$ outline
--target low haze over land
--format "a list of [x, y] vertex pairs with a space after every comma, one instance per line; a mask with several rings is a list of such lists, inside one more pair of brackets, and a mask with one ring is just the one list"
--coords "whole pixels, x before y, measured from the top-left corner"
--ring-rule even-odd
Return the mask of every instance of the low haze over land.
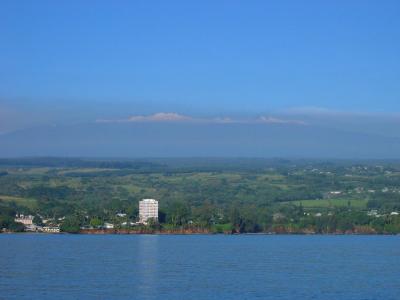
[[165, 2], [97, 1], [96, 5], [74, 1], [57, 2], [47, 1], [1, 1], [0, 9], [0, 156], [120, 156], [129, 157], [152, 156], [221, 156], [365, 158], [399, 158], [400, 148], [400, 93], [399, 89], [400, 49], [400, 4], [396, 1], [354, 1], [323, 3], [316, 1], [253, 2], [246, 5], [240, 1]]

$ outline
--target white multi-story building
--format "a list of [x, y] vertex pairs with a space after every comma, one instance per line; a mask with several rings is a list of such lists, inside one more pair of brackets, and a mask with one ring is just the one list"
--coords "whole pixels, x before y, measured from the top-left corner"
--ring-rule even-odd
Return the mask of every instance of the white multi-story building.
[[156, 221], [158, 220], [158, 201], [153, 199], [144, 199], [140, 201], [139, 202], [139, 222], [145, 224], [149, 221], [147, 220], [152, 219]]

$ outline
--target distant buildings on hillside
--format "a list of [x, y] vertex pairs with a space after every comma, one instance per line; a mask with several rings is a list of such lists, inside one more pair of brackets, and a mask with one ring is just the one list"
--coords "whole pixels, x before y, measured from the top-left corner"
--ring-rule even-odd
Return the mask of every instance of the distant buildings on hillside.
[[34, 232], [56, 233], [60, 233], [60, 229], [58, 225], [56, 226], [39, 226], [33, 223], [34, 217], [35, 216], [29, 215], [17, 214], [14, 220], [16, 222], [23, 224], [24, 226], [25, 231]]
[[[111, 223], [107, 220], [101, 225], [96, 227], [85, 225], [80, 228], [83, 229], [113, 229], [120, 226], [137, 226], [144, 225], [153, 224], [158, 222], [158, 212], [159, 204], [157, 200], [153, 199], [142, 199], [139, 203], [139, 220], [135, 222], [128, 219], [126, 213], [118, 212], [115, 217], [122, 218], [127, 218], [124, 222], [118, 222], [118, 220], [113, 220], [117, 222], [116, 224]], [[34, 216], [30, 215], [16, 214], [14, 221], [23, 224], [25, 231], [36, 232], [56, 233], [60, 232], [60, 224], [66, 218], [64, 217], [60, 218], [52, 220], [53, 219], [43, 219], [40, 215], [38, 218], [40, 222], [34, 223]]]
[[29, 215], [17, 214], [14, 220], [16, 222], [21, 223], [26, 226], [33, 225], [33, 218], [35, 218], [31, 215]]

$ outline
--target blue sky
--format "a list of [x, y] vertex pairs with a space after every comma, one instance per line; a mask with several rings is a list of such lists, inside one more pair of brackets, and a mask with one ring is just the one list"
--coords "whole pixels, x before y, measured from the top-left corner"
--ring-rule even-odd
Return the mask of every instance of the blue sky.
[[6, 133], [43, 126], [87, 124], [101, 119], [120, 120], [137, 115], [149, 116], [161, 112], [171, 112], [191, 117], [211, 120], [224, 117], [252, 122], [261, 116], [283, 120], [297, 120], [308, 124], [373, 134], [396, 135], [394, 128], [398, 124], [400, 109], [400, 1], [133, 1], [12, 1], [2, 0], [0, 6], [0, 132]]

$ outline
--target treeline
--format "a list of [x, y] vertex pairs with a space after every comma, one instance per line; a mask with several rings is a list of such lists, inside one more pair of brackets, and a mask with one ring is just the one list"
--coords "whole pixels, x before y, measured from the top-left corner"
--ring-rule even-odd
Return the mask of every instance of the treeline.
[[0, 159], [0, 166], [5, 167], [40, 167], [63, 168], [89, 168], [112, 169], [140, 169], [156, 171], [165, 168], [165, 165], [148, 161], [138, 160], [131, 161], [129, 160], [104, 160], [72, 158], [43, 157], [42, 157], [36, 158], [18, 158]]
[[[260, 207], [252, 205], [246, 205], [238, 203], [222, 208], [213, 203], [206, 201], [198, 206], [191, 206], [184, 202], [177, 201], [160, 208], [158, 222], [153, 222], [147, 227], [133, 225], [138, 219], [138, 211], [137, 202], [130, 202], [122, 203], [116, 200], [112, 205], [99, 209], [85, 210], [70, 203], [66, 203], [48, 201], [48, 205], [52, 205], [54, 215], [46, 217], [53, 219], [52, 223], [61, 225], [61, 230], [65, 232], [78, 233], [83, 227], [100, 228], [106, 223], [112, 223], [116, 230], [121, 229], [133, 231], [143, 230], [174, 231], [190, 230], [192, 232], [238, 233], [315, 233], [319, 234], [362, 233], [382, 233], [391, 234], [400, 233], [400, 216], [388, 214], [377, 215], [368, 215], [365, 211], [361, 211], [350, 208], [339, 208], [316, 213], [304, 210], [303, 206], [287, 205], [276, 205]], [[16, 213], [32, 214], [37, 216], [36, 220], [40, 220], [39, 215], [42, 210], [32, 210], [17, 205], [13, 202], [0, 201], [0, 227], [12, 231], [23, 231], [23, 225], [14, 222], [14, 217]], [[117, 212], [123, 212], [123, 217], [118, 216]]]
[[150, 230], [179, 232], [186, 230], [192, 232], [228, 233], [263, 233], [322, 234], [395, 234], [400, 233], [400, 217], [388, 215], [377, 218], [361, 212], [345, 210], [337, 210], [333, 212], [321, 214], [314, 214], [304, 213], [300, 207], [285, 207], [284, 212], [273, 213], [267, 209], [259, 209], [252, 207], [232, 207], [228, 215], [224, 215], [215, 210], [209, 205], [191, 209], [181, 203], [177, 203], [166, 210], [160, 210], [159, 222], [150, 222], [149, 226], [123, 225], [122, 221], [136, 221], [135, 212], [124, 218], [95, 216], [89, 219], [81, 214], [70, 215], [62, 222], [61, 229], [67, 232], [79, 232], [82, 227], [89, 226], [94, 229], [101, 228], [105, 221], [113, 222], [116, 230], [120, 229], [134, 231]]
[[[165, 158], [131, 159], [118, 159], [112, 158], [108, 159], [94, 158], [45, 157], [23, 157], [21, 158], [0, 158], [0, 167], [34, 167], [67, 168], [88, 168], [133, 169], [143, 169], [156, 172], [158, 171], [173, 172], [191, 172], [195, 171], [204, 172], [261, 171], [272, 168], [281, 173], [288, 173], [301, 169], [311, 169], [315, 168], [325, 171], [333, 171], [336, 175], [341, 175], [345, 173], [349, 167], [358, 168], [358, 173], [363, 175], [381, 171], [382, 166], [387, 170], [400, 171], [400, 160], [333, 160], [311, 159], [292, 159], [270, 158]], [[368, 170], [364, 168], [368, 166]]]
[[7, 203], [3, 201], [0, 200], [0, 232], [4, 229], [15, 232], [23, 232], [24, 228], [23, 224], [15, 222], [14, 219], [18, 209], [24, 210], [24, 208], [22, 208], [18, 207], [15, 203]]
[[377, 193], [373, 195], [372, 199], [367, 202], [367, 207], [370, 209], [376, 209], [376, 210], [388, 212], [393, 211], [400, 211], [400, 193]]

